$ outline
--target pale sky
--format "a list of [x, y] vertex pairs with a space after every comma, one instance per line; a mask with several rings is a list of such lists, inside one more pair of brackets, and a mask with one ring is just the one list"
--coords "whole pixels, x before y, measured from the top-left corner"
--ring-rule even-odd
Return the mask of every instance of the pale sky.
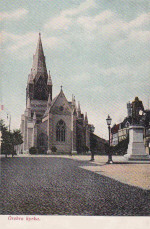
[[53, 86], [53, 98], [59, 93], [61, 84], [63, 86], [63, 90], [68, 100], [71, 100], [72, 94], [74, 94], [77, 102], [80, 101], [81, 109], [84, 114], [87, 110], [89, 122], [95, 125], [95, 133], [101, 137], [108, 138], [106, 119], [109, 113], [112, 119], [112, 124], [121, 122], [127, 114], [126, 105], [127, 101], [133, 101], [136, 95], [143, 101], [145, 108], [148, 108], [148, 99], [150, 95], [150, 0], [64, 0], [26, 0], [22, 1], [18, 0], [9, 1], [5, 0], [0, 2], [1, 13], [0, 18], [2, 26], [1, 45], [1, 99], [0, 103], [4, 105], [5, 111], [1, 112], [2, 118], [6, 118], [6, 112], [11, 113], [11, 129], [19, 128], [20, 124], [21, 116], [25, 109], [25, 95], [28, 75], [32, 66], [32, 60], [37, 44], [39, 31], [41, 32], [43, 47], [46, 58], [47, 70], [51, 71]]

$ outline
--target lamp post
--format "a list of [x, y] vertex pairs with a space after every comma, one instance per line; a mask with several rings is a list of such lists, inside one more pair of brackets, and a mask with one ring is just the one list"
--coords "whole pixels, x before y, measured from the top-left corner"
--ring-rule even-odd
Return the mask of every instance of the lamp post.
[[[92, 124], [90, 127], [90, 137], [91, 139], [91, 134], [94, 133], [95, 128]], [[94, 149], [92, 147], [91, 152], [91, 160], [89, 161], [94, 161]]]
[[11, 114], [9, 113], [7, 113], [7, 121], [9, 118], [9, 131], [10, 133], [11, 120]]
[[108, 116], [106, 120], [108, 126], [109, 140], [109, 146], [108, 159], [107, 164], [112, 164], [113, 163], [112, 159], [112, 155], [110, 151], [110, 130], [111, 128], [110, 127], [112, 119], [111, 119], [109, 115]]

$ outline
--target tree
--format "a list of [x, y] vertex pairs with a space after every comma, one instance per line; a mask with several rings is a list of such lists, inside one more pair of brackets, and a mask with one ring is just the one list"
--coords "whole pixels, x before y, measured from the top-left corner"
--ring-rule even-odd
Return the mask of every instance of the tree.
[[13, 145], [19, 145], [23, 143], [23, 139], [21, 133], [21, 131], [17, 129], [12, 131], [14, 132], [12, 133], [13, 135]]
[[7, 155], [12, 154], [12, 157], [15, 153], [14, 150], [14, 146], [17, 145], [21, 144], [23, 143], [22, 136], [20, 130], [13, 130], [13, 132], [7, 130], [9, 129], [5, 126], [5, 125], [3, 120], [0, 120], [0, 128], [2, 136], [0, 137], [2, 137], [1, 148], [1, 153], [6, 155], [5, 156], [7, 157]]
[[32, 147], [29, 149], [29, 153], [33, 155], [36, 154], [38, 154], [38, 151], [36, 147]]
[[6, 156], [12, 152], [12, 143], [11, 139], [12, 141], [12, 136], [10, 132], [9, 132], [7, 127], [5, 125], [3, 120], [0, 120], [0, 127], [2, 136], [1, 151], [2, 154], [5, 154], [6, 157], [8, 157]]
[[54, 146], [53, 147], [52, 145], [51, 150], [54, 154], [57, 150], [58, 149]]

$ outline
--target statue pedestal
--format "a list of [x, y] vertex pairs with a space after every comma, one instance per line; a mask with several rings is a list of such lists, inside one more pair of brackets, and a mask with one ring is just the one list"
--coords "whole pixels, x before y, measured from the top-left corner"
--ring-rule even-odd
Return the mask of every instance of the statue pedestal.
[[148, 154], [147, 155], [146, 150], [144, 144], [143, 135], [144, 127], [142, 126], [130, 126], [129, 131], [129, 143], [127, 153], [125, 156], [128, 160], [150, 160], [150, 158]]

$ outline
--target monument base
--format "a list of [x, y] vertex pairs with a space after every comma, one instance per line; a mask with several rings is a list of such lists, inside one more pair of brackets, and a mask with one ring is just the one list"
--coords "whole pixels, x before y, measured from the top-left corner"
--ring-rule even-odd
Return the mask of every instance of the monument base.
[[146, 155], [127, 155], [127, 154], [123, 156], [129, 161], [150, 161], [150, 156]]
[[143, 133], [144, 127], [142, 126], [130, 126], [129, 131], [129, 143], [127, 153], [124, 157], [129, 160], [140, 161], [147, 160], [145, 161], [150, 160], [150, 158], [148, 154], [146, 152], [145, 145], [144, 147]]

